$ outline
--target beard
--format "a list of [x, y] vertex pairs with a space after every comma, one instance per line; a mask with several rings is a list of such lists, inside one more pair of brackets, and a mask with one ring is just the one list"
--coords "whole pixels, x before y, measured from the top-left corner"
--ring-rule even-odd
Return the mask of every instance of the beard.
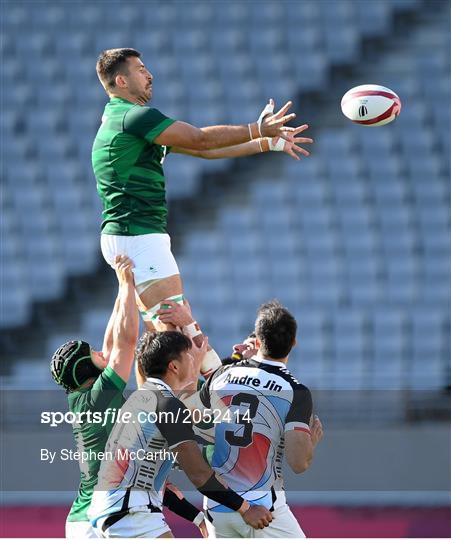
[[143, 105], [144, 105], [150, 100], [151, 96], [151, 87], [146, 87], [145, 89], [129, 88], [130, 93], [131, 93], [138, 104]]

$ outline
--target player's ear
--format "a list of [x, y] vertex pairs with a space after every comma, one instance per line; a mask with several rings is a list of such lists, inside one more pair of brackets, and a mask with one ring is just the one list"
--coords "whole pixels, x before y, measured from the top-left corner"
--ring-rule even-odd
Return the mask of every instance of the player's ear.
[[255, 347], [257, 350], [261, 348], [261, 343], [260, 341], [256, 336], [255, 341]]
[[178, 363], [176, 361], [172, 360], [173, 361], [169, 362], [168, 367], [167, 369], [172, 372], [172, 373], [177, 374], [179, 369]]
[[125, 75], [118, 74], [115, 78], [115, 83], [117, 87], [122, 88], [126, 88], [127, 86], [127, 82], [125, 77], [123, 76]]

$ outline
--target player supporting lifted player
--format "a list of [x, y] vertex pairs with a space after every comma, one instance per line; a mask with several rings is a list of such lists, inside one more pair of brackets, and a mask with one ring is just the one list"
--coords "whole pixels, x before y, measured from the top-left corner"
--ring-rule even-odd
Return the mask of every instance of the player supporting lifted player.
[[[74, 413], [104, 412], [109, 408], [117, 410], [126, 402], [123, 393], [131, 372], [139, 327], [139, 320], [135, 297], [132, 263], [127, 257], [117, 256], [114, 264], [119, 283], [119, 289], [112, 313], [105, 332], [102, 351], [94, 351], [85, 341], [70, 341], [61, 346], [53, 355], [50, 366], [53, 379], [67, 391], [69, 410]], [[78, 493], [66, 521], [66, 538], [77, 540], [84, 537], [91, 538], [97, 537], [91, 526], [87, 515], [96, 482], [100, 463], [99, 459], [92, 459], [80, 464], [81, 477]], [[107, 424], [86, 422], [79, 425], [74, 424], [73, 433], [79, 450], [91, 451], [94, 456], [103, 451], [113, 425], [111, 421]]]
[[[290, 312], [275, 300], [259, 307], [255, 328], [255, 337], [246, 340], [245, 346], [235, 346], [235, 352], [242, 356], [244, 360], [226, 364], [214, 372], [198, 393], [191, 394], [186, 390], [179, 396], [190, 409], [230, 411], [231, 418], [210, 426], [204, 438], [215, 442], [207, 451], [213, 469], [235, 490], [250, 502], [264, 505], [273, 512], [273, 520], [266, 529], [252, 532], [253, 537], [305, 537], [304, 533], [286, 503], [281, 466], [283, 453], [291, 469], [296, 473], [302, 473], [310, 466], [315, 448], [324, 435], [320, 420], [312, 415], [312, 398], [308, 388], [296, 380], [287, 369], [288, 356], [296, 342], [297, 322]], [[228, 510], [210, 499], [206, 499], [206, 512], [211, 521], [217, 537], [249, 537], [251, 532], [245, 524], [239, 522]], [[189, 308], [171, 303], [159, 310], [162, 319], [183, 328], [194, 323]]]
[[[103, 218], [101, 240], [102, 252], [106, 261], [112, 265], [117, 254], [124, 253], [134, 261], [135, 284], [140, 300], [141, 315], [148, 329], [153, 329], [158, 318], [156, 314], [163, 299], [169, 298], [181, 303], [183, 299], [183, 289], [178, 267], [171, 252], [170, 241], [166, 228], [167, 212], [163, 166], [166, 155], [171, 151], [208, 159], [245, 156], [267, 151], [282, 151], [299, 160], [298, 154], [309, 155], [298, 143], [312, 143], [311, 138], [296, 137], [309, 126], [304, 125], [294, 129], [284, 125], [294, 118], [295, 114], [286, 114], [291, 106], [290, 101], [275, 114], [272, 99], [255, 123], [244, 125], [197, 128], [187, 123], [170, 119], [158, 110], [145, 106], [152, 96], [153, 77], [141, 60], [140, 53], [133, 49], [122, 48], [103, 51], [96, 64], [97, 74], [110, 99], [106, 107], [93, 145], [92, 160], [98, 191], [103, 203]], [[218, 356], [212, 351], [206, 354], [204, 370], [220, 365]]]
[[[146, 333], [141, 339], [136, 358], [148, 380], [130, 396], [122, 409], [122, 414], [130, 417], [128, 422], [115, 424], [105, 448], [114, 458], [102, 462], [89, 514], [96, 532], [102, 537], [108, 538], [137, 537], [173, 537], [162, 513], [162, 489], [173, 464], [173, 458], [169, 453], [174, 453], [179, 464], [199, 491], [230, 510], [231, 514], [248, 526], [258, 529], [265, 527], [272, 521], [271, 513], [261, 505], [250, 505], [246, 500], [224, 485], [204, 459], [196, 443], [188, 410], [175, 395], [199, 377], [199, 368], [207, 349], [207, 339], [198, 348], [188, 337], [177, 331], [168, 331], [157, 333]], [[153, 452], [150, 459], [133, 459], [132, 453], [140, 451]]]
[[[117, 256], [115, 267], [119, 283], [119, 290], [110, 319], [105, 332], [102, 351], [93, 351], [88, 343], [81, 341], [70, 341], [59, 348], [51, 358], [51, 372], [55, 381], [66, 389], [70, 411], [76, 413], [102, 413], [105, 423], [86, 422], [75, 425], [73, 430], [78, 449], [96, 456], [103, 452], [110, 432], [113, 426], [112, 417], [108, 415], [107, 410], [116, 411], [126, 402], [123, 393], [131, 371], [138, 332], [138, 313], [135, 298], [132, 263], [127, 257]], [[88, 519], [87, 511], [90, 505], [101, 461], [93, 457], [80, 464], [81, 479], [77, 495], [66, 521], [66, 538], [76, 540], [83, 538], [98, 538]], [[173, 485], [165, 485], [163, 504], [181, 517], [194, 522], [206, 537], [206, 530], [203, 513], [186, 500], [181, 492]]]

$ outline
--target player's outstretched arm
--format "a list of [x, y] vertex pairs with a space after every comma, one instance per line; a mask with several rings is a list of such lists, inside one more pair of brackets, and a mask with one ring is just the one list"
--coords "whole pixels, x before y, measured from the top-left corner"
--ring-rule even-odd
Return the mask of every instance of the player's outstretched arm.
[[222, 148], [201, 151], [184, 148], [172, 147], [170, 152], [189, 155], [200, 158], [207, 159], [216, 159], [244, 157], [261, 153], [265, 153], [271, 151], [283, 152], [295, 159], [300, 160], [298, 153], [307, 157], [311, 154], [307, 150], [298, 144], [309, 144], [313, 143], [313, 139], [305, 137], [295, 137], [300, 133], [308, 129], [308, 125], [304, 124], [291, 131], [284, 132], [284, 138], [280, 137], [268, 138], [261, 138], [238, 145]]
[[212, 149], [228, 147], [241, 144], [256, 139], [267, 137], [286, 137], [285, 132], [293, 130], [284, 125], [295, 118], [295, 113], [286, 114], [293, 102], [289, 101], [275, 114], [271, 111], [264, 116], [260, 115], [260, 117], [256, 122], [245, 125], [227, 125], [198, 128], [188, 123], [177, 121], [170, 125], [158, 136], [154, 140], [157, 144], [161, 145], [202, 151]]
[[204, 459], [197, 445], [194, 441], [187, 441], [179, 444], [175, 449], [177, 453], [177, 461], [188, 477], [195, 486], [202, 494], [219, 503], [226, 506], [234, 511], [238, 511], [246, 523], [256, 529], [261, 529], [269, 525], [272, 520], [271, 512], [263, 506], [252, 506], [239, 495], [219, 481], [214, 472]]
[[112, 312], [105, 331], [102, 348], [102, 351], [104, 358], [109, 359], [111, 352], [113, 344], [113, 329], [116, 318], [118, 312], [120, 299], [120, 289], [119, 287]]
[[139, 325], [138, 311], [136, 305], [134, 279], [132, 270], [133, 264], [131, 260], [125, 256], [116, 256], [116, 272], [119, 282], [119, 286], [118, 309], [115, 318], [112, 331], [112, 347], [108, 364], [124, 381], [128, 381], [133, 363], [135, 346], [138, 337]]

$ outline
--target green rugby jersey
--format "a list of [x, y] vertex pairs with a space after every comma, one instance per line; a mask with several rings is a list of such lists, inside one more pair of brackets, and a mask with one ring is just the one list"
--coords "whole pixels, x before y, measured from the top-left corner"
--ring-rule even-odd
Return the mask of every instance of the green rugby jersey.
[[103, 204], [102, 233], [129, 236], [153, 233], [166, 233], [167, 209], [163, 161], [169, 149], [152, 141], [175, 121], [167, 117], [155, 109], [134, 104], [122, 98], [113, 97], [105, 108], [102, 122], [94, 141], [92, 153], [92, 162], [97, 184], [97, 189]]
[[[104, 413], [109, 408], [120, 409], [125, 401], [122, 393], [127, 383], [108, 365], [91, 387], [80, 391], [72, 392], [68, 395], [69, 409], [73, 413], [99, 412]], [[101, 461], [94, 459], [80, 463], [81, 479], [77, 496], [72, 506], [67, 521], [89, 521], [87, 514], [95, 486], [97, 482], [97, 477]], [[103, 427], [103, 414], [101, 423], [87, 422], [78, 425], [74, 423], [73, 430], [78, 452], [89, 452], [90, 450], [94, 453], [104, 452], [108, 437], [114, 425], [111, 421], [112, 415], [107, 416], [108, 421]]]

